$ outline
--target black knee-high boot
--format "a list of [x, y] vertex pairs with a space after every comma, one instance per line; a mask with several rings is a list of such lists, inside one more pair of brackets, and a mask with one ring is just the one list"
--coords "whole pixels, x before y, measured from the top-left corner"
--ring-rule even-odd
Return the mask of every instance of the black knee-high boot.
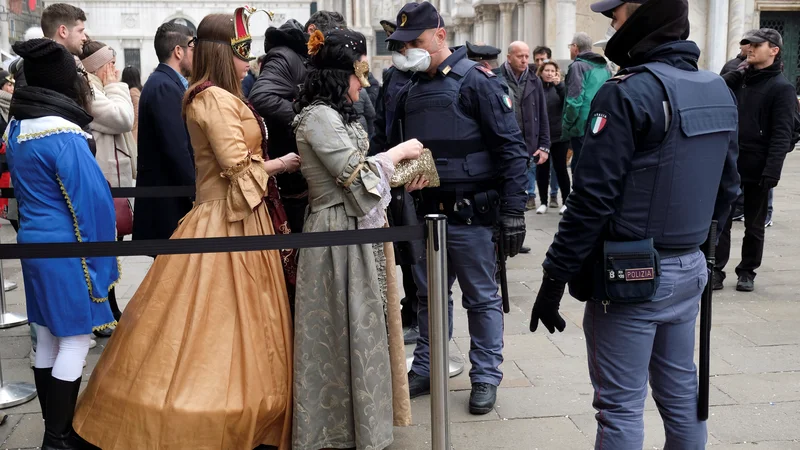
[[115, 320], [119, 321], [122, 313], [119, 308], [116, 297], [115, 290], [114, 286], [109, 292], [108, 300], [114, 319]]
[[81, 377], [72, 382], [60, 380], [51, 376], [49, 388], [47, 395], [47, 417], [45, 421], [45, 432], [41, 450], [75, 450], [79, 448], [75, 438], [72, 423], [81, 381]]
[[50, 380], [52, 373], [52, 367], [50, 368], [33, 368], [35, 384], [37, 394], [41, 409], [43, 419], [47, 420], [47, 402], [48, 392], [50, 388]]

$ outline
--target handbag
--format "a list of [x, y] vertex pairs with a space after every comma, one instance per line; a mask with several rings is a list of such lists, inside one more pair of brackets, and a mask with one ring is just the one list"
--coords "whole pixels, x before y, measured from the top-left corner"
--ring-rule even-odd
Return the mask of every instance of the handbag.
[[440, 187], [440, 179], [431, 151], [425, 147], [417, 160], [405, 160], [399, 163], [395, 167], [395, 172], [390, 181], [390, 187], [394, 188], [396, 187], [403, 186], [412, 181], [418, 176], [422, 175], [428, 182], [428, 187]]
[[[113, 198], [116, 218], [116, 226], [118, 239], [130, 234], [132, 234], [133, 229], [133, 213], [130, 201], [128, 198]], [[121, 186], [121, 178], [119, 160], [118, 155], [120, 150], [115, 147], [114, 152], [115, 156], [118, 181], [118, 186]]]

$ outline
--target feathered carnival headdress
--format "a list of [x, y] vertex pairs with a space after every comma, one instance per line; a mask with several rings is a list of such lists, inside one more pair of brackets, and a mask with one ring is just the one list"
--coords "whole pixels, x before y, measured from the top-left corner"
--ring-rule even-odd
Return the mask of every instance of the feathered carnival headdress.
[[247, 6], [236, 8], [234, 15], [235, 37], [231, 39], [231, 46], [236, 56], [245, 61], [251, 61], [256, 59], [251, 53], [252, 38], [249, 32], [249, 20], [254, 13], [261, 11], [267, 14], [270, 20], [274, 20], [274, 13], [270, 11], [262, 9], [257, 9]]
[[[362, 54], [366, 54], [366, 46], [363, 35], [346, 29], [335, 29], [328, 32], [328, 39], [332, 41], [332, 45], [342, 45], [358, 53], [363, 50]], [[315, 30], [309, 38], [307, 45], [309, 56], [314, 60], [317, 55], [326, 43], [326, 36], [319, 30]], [[369, 64], [365, 61], [355, 60], [352, 64], [352, 68], [362, 87], [371, 87], [368, 80], [369, 68]], [[318, 61], [314, 64], [320, 68], [327, 67], [346, 70], [341, 61]]]

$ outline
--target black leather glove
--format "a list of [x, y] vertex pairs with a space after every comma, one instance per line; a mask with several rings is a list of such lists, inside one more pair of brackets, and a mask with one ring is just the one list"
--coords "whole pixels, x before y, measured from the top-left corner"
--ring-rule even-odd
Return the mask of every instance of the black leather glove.
[[764, 190], [769, 190], [777, 186], [779, 182], [779, 180], [770, 176], [764, 176], [763, 175], [759, 184]]
[[538, 328], [538, 323], [540, 320], [547, 330], [552, 334], [557, 330], [562, 333], [565, 328], [566, 323], [559, 313], [560, 303], [564, 293], [566, 283], [552, 279], [545, 274], [531, 313], [530, 331], [535, 332]]
[[520, 214], [504, 214], [501, 215], [499, 224], [503, 232], [504, 241], [499, 244], [504, 246], [505, 255], [508, 257], [513, 257], [517, 255], [524, 242], [526, 233], [526, 228], [524, 215]]

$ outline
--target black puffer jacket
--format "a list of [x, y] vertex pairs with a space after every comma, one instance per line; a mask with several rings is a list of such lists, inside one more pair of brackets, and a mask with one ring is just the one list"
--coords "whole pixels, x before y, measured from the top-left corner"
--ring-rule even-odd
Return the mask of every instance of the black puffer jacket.
[[[269, 134], [269, 158], [277, 158], [292, 152], [297, 152], [295, 137], [291, 124], [296, 114], [293, 108], [293, 102], [299, 97], [299, 86], [304, 82], [307, 75], [306, 58], [307, 53], [306, 38], [298, 22], [291, 20], [279, 28], [271, 27], [265, 33], [265, 57], [260, 74], [249, 95], [249, 100], [260, 115], [264, 118]], [[295, 173], [278, 175], [277, 181], [283, 195], [294, 195], [304, 192], [308, 186], [299, 171]]]
[[763, 175], [779, 181], [786, 154], [792, 150], [791, 142], [794, 125], [794, 112], [797, 107], [796, 90], [781, 72], [781, 62], [776, 62], [771, 66], [761, 70], [751, 68], [727, 73], [723, 77], [736, 95], [739, 115], [739, 146], [738, 169], [743, 182], [760, 182]]
[[550, 127], [550, 137], [551, 143], [561, 142], [567, 140], [562, 138], [562, 116], [566, 91], [564, 81], [557, 85], [553, 83], [543, 82], [543, 86], [547, 109], [547, 113]]

